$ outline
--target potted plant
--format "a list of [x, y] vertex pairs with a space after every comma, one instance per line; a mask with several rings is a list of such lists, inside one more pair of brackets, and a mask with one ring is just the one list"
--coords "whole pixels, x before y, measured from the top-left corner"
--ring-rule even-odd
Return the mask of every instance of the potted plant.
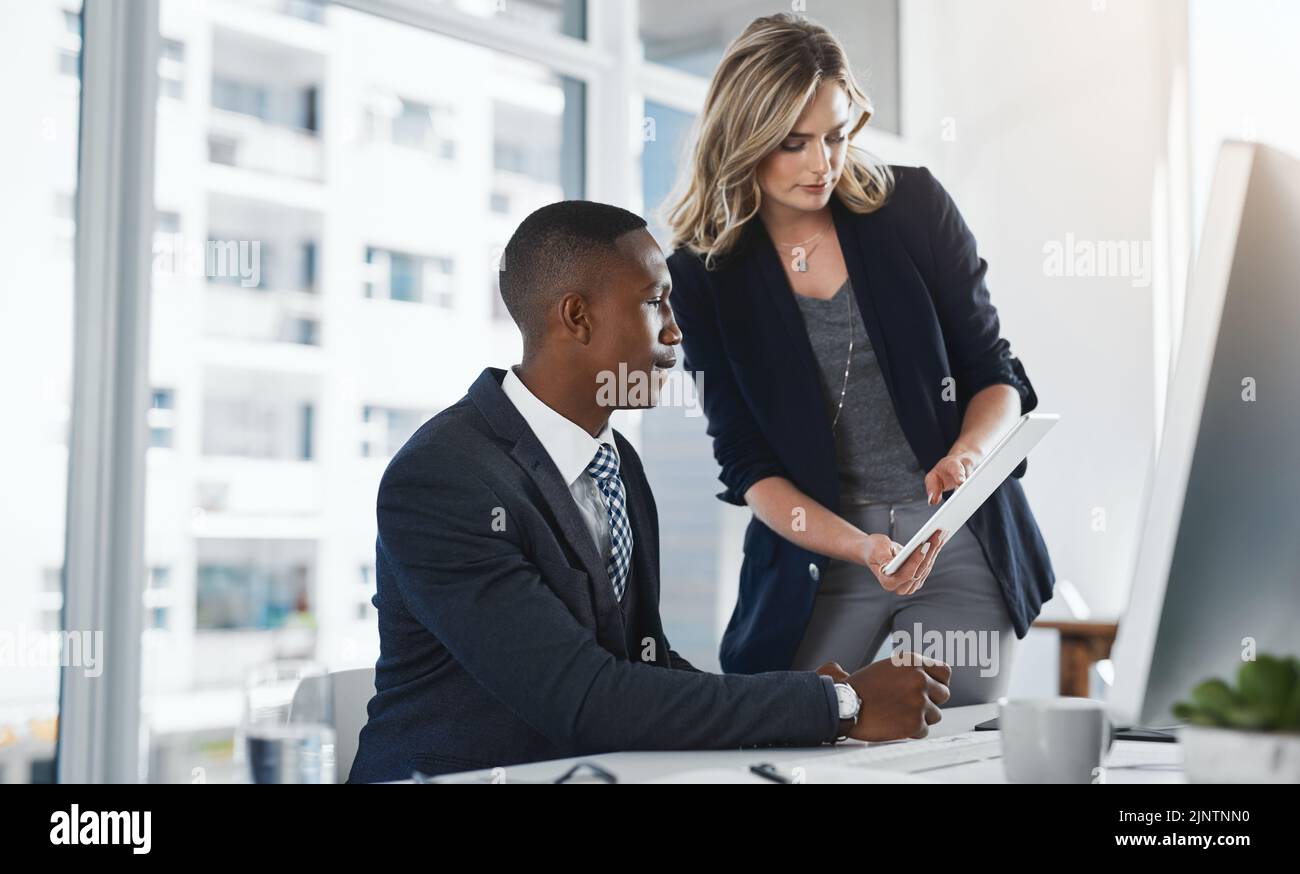
[[1244, 662], [1238, 672], [1236, 688], [1219, 678], [1204, 680], [1193, 689], [1189, 700], [1173, 705], [1173, 715], [1187, 723], [1180, 731], [1188, 780], [1199, 783], [1300, 783], [1300, 659], [1261, 655], [1256, 660]]

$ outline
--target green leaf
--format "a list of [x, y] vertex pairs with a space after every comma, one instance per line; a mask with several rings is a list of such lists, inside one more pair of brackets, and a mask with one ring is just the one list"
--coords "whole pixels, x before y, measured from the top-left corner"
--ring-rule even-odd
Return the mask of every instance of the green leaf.
[[1213, 678], [1202, 682], [1192, 689], [1192, 701], [1203, 710], [1221, 718], [1225, 718], [1228, 711], [1242, 703], [1236, 693], [1221, 679]]
[[1260, 655], [1255, 661], [1243, 663], [1238, 673], [1238, 686], [1244, 703], [1253, 709], [1268, 715], [1269, 721], [1274, 721], [1279, 718], [1282, 708], [1289, 698], [1292, 686], [1292, 679], [1289, 665], [1280, 659], [1267, 655]]

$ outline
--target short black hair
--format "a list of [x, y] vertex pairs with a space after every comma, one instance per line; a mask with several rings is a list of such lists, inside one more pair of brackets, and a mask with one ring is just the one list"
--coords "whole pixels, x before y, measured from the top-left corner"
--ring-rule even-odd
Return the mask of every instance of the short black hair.
[[545, 314], [563, 287], [571, 287], [577, 272], [579, 284], [585, 284], [586, 276], [597, 275], [603, 266], [618, 254], [614, 244], [622, 235], [647, 226], [646, 220], [634, 213], [612, 205], [584, 200], [567, 200], [540, 207], [521, 222], [505, 247], [500, 265], [499, 286], [503, 302], [527, 342], [540, 338], [545, 322]]

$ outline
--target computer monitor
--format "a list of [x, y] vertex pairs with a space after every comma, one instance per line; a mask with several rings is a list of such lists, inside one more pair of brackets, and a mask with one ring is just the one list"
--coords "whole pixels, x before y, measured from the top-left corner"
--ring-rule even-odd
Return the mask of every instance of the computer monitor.
[[1210, 196], [1200, 250], [1189, 288], [1183, 336], [1172, 378], [1163, 437], [1148, 488], [1144, 526], [1138, 543], [1129, 608], [1121, 619], [1113, 655], [1115, 682], [1107, 703], [1118, 721], [1157, 727], [1176, 722], [1169, 709], [1203, 679], [1217, 675], [1232, 681], [1252, 640], [1258, 653], [1300, 653], [1300, 161], [1267, 146], [1230, 142], [1222, 147]]

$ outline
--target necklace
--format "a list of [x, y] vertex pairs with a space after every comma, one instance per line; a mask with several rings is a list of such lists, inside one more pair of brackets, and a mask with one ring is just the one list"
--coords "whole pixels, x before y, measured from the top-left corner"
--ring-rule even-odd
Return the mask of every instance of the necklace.
[[847, 358], [840, 398], [832, 424], [832, 433], [834, 433], [843, 408], [851, 366], [854, 344], [853, 296], [851, 288], [845, 294], [847, 305], [848, 322], [850, 327]]
[[828, 222], [826, 226], [824, 227], [817, 233], [803, 241], [795, 243], [778, 243], [778, 245], [793, 247], [801, 246], [819, 238], [829, 229], [832, 223]]
[[807, 272], [809, 258], [820, 242], [821, 237], [833, 226], [833, 219], [816, 234], [806, 240], [795, 243], [777, 243], [781, 246], [789, 246], [792, 255], [803, 246], [811, 242], [814, 245], [794, 261], [793, 268], [796, 272]]

